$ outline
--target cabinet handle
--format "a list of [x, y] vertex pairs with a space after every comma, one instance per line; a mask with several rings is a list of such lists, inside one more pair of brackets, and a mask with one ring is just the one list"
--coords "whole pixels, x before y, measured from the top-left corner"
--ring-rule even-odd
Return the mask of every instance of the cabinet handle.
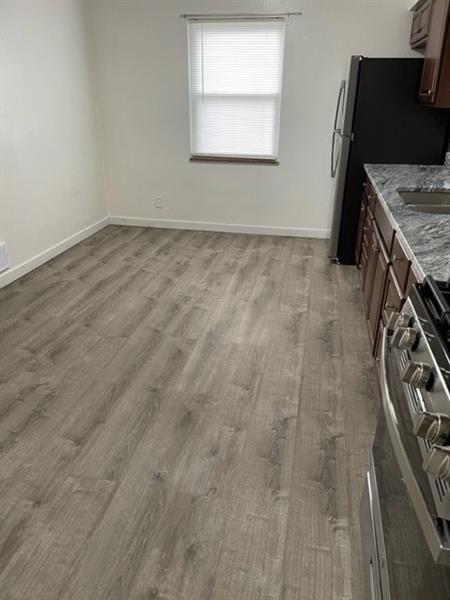
[[431, 95], [432, 93], [432, 89], [430, 89], [427, 91], [427, 95]]
[[394, 254], [392, 258], [393, 262], [400, 262], [405, 260], [405, 258], [404, 257], [400, 257], [395, 254]]

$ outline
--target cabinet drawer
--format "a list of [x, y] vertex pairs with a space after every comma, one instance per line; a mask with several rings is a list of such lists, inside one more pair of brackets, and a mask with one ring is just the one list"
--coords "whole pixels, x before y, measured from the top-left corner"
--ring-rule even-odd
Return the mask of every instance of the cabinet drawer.
[[411, 264], [397, 236], [394, 237], [391, 254], [392, 266], [400, 288], [403, 293], [406, 290], [410, 268]]
[[374, 217], [380, 233], [382, 239], [385, 245], [386, 249], [389, 255], [391, 253], [392, 243], [394, 234], [394, 230], [381, 203], [377, 202], [375, 209], [375, 215]]

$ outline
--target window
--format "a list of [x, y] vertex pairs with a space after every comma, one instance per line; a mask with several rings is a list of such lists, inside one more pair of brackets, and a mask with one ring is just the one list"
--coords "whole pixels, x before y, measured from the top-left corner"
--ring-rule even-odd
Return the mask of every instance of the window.
[[284, 19], [262, 19], [256, 20], [189, 21], [188, 28], [190, 90], [191, 150], [192, 157], [209, 157], [277, 160], [278, 146], [284, 42]]

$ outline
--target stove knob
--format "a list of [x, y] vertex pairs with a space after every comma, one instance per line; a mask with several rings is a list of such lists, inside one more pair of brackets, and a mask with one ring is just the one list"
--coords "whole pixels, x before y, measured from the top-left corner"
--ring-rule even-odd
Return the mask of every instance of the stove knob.
[[387, 318], [386, 327], [388, 332], [392, 333], [396, 327], [406, 327], [410, 324], [411, 316], [405, 313], [401, 313], [394, 311], [389, 314], [389, 317]]
[[420, 362], [416, 362], [410, 361], [406, 365], [401, 375], [402, 381], [413, 386], [417, 388], [425, 388], [430, 381], [431, 377], [431, 366], [425, 363]]
[[441, 479], [446, 479], [450, 478], [450, 447], [444, 446], [434, 445], [425, 458], [423, 465], [424, 470], [431, 475], [435, 477], [439, 477]]
[[450, 439], [450, 418], [446, 415], [437, 413], [423, 412], [415, 419], [414, 431], [415, 435], [423, 438], [432, 443], [444, 444]]
[[396, 327], [391, 340], [391, 346], [396, 347], [400, 349], [411, 349], [418, 340], [419, 334], [416, 330], [410, 327]]

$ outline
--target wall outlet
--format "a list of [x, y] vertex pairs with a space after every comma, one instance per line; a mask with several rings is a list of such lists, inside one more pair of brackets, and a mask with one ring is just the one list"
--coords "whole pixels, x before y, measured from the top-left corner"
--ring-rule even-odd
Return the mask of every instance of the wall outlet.
[[9, 264], [8, 255], [6, 247], [6, 245], [4, 242], [0, 242], [0, 272], [1, 272], [9, 268]]
[[154, 202], [155, 208], [160, 209], [164, 208], [163, 207], [163, 201], [162, 197], [158, 196], [156, 198], [155, 196]]

